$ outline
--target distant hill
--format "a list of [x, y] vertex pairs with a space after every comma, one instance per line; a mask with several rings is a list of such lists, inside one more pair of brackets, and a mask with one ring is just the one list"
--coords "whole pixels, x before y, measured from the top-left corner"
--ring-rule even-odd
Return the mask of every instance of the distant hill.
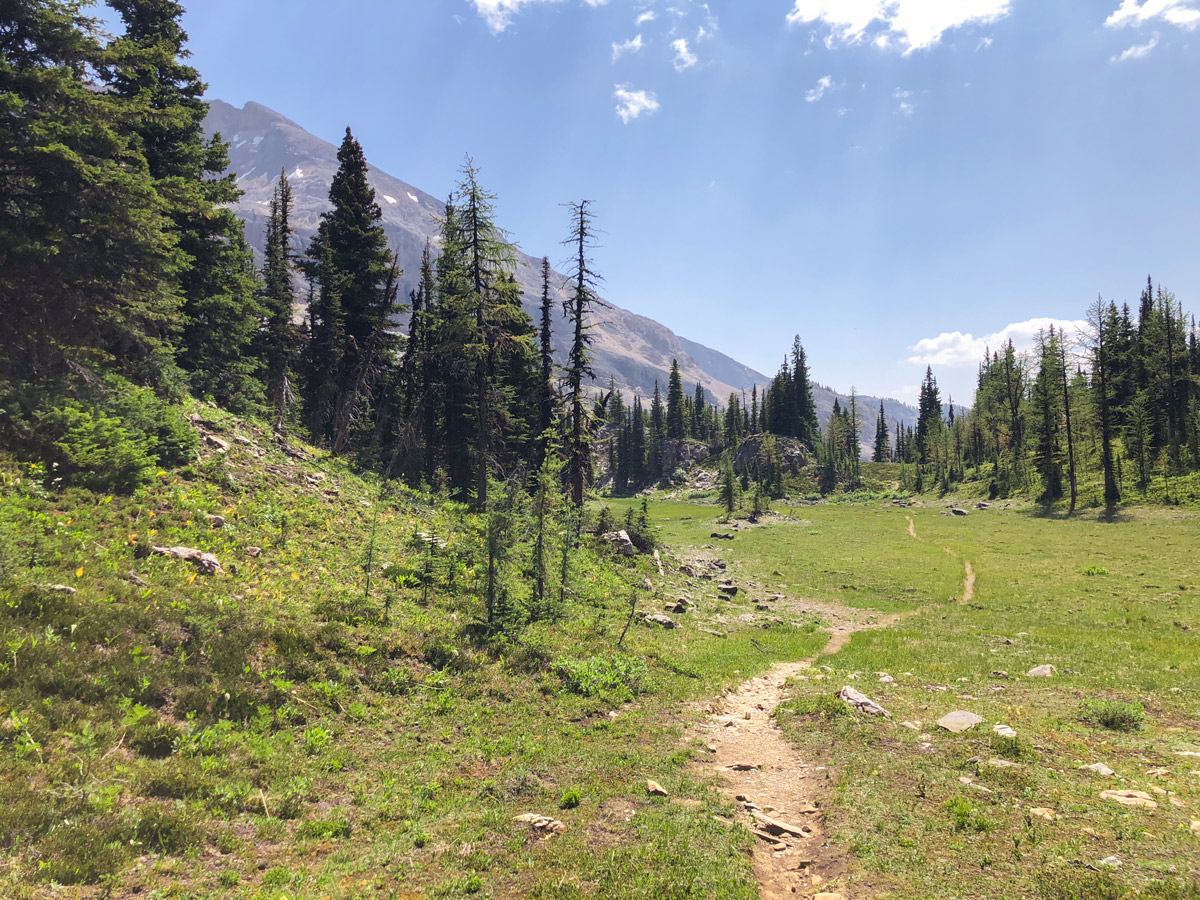
[[[336, 147], [306, 131], [302, 126], [264, 105], [249, 101], [242, 109], [219, 100], [213, 100], [205, 126], [209, 135], [218, 132], [230, 143], [231, 171], [238, 173], [238, 184], [244, 193], [235, 210], [246, 223], [248, 240], [261, 250], [272, 190], [281, 170], [286, 172], [294, 190], [293, 222], [303, 247], [317, 228], [320, 214], [328, 208], [327, 191], [337, 167]], [[718, 351], [679, 336], [664, 325], [615, 305], [601, 313], [594, 329], [595, 385], [606, 386], [611, 378], [623, 392], [649, 396], [657, 379], [665, 389], [672, 359], [677, 357], [688, 393], [701, 383], [712, 398], [723, 405], [731, 393], [749, 393], [753, 385], [766, 385], [768, 377]], [[373, 166], [369, 172], [383, 215], [383, 225], [406, 273], [401, 285], [404, 296], [415, 287], [421, 254], [427, 241], [435, 238], [444, 201]], [[526, 309], [535, 316], [540, 294], [540, 259], [519, 252], [517, 274]], [[872, 446], [879, 398], [862, 396], [864, 446]], [[814, 384], [814, 397], [823, 426], [828, 419], [836, 392]], [[884, 401], [889, 421], [915, 422], [916, 409], [892, 400]], [[555, 349], [561, 360], [566, 354], [566, 332], [562, 329], [555, 334]], [[564, 298], [565, 276], [555, 272], [551, 280], [558, 299]]]

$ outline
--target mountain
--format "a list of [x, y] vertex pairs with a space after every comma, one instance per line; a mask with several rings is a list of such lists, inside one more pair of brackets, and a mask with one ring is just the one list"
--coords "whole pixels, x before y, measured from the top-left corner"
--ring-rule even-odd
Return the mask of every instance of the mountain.
[[[261, 250], [272, 191], [281, 171], [287, 172], [295, 199], [293, 222], [303, 248], [317, 228], [320, 214], [328, 208], [327, 191], [337, 167], [337, 147], [305, 131], [300, 125], [261, 104], [249, 102], [241, 109], [219, 100], [213, 100], [205, 126], [210, 135], [217, 132], [230, 143], [231, 171], [238, 173], [238, 184], [244, 193], [235, 210], [246, 223], [248, 240]], [[624, 393], [651, 394], [656, 378], [665, 390], [672, 359], [677, 357], [687, 391], [699, 381], [715, 400], [723, 402], [731, 393], [764, 381], [765, 376], [716, 351], [682, 339], [662, 324], [609, 303], [611, 307], [602, 311], [594, 324], [593, 364], [596, 385], [607, 386], [610, 376]], [[372, 166], [370, 175], [383, 215], [383, 225], [406, 273], [401, 285], [402, 297], [415, 287], [422, 250], [436, 235], [445, 202]], [[527, 311], [537, 318], [541, 292], [541, 260], [518, 252], [516, 273]], [[551, 282], [556, 301], [566, 299], [567, 277], [552, 271]], [[553, 337], [557, 354], [565, 358], [568, 334], [564, 328]]]
[[[231, 171], [236, 173], [243, 195], [235, 210], [245, 222], [248, 240], [261, 251], [272, 191], [281, 171], [287, 172], [294, 193], [293, 221], [301, 248], [306, 246], [328, 205], [327, 192], [337, 166], [337, 147], [309, 133], [297, 123], [263, 105], [251, 101], [241, 108], [213, 99], [205, 125], [208, 134], [219, 133], [230, 145]], [[749, 393], [753, 385], [765, 385], [768, 377], [715, 350], [679, 336], [664, 325], [608, 302], [611, 307], [602, 311], [593, 324], [595, 385], [606, 386], [611, 378], [624, 393], [650, 396], [656, 379], [665, 390], [672, 359], [678, 359], [686, 391], [690, 394], [697, 382], [703, 385], [713, 400], [723, 404], [731, 393]], [[405, 271], [401, 286], [403, 297], [415, 286], [423, 247], [435, 238], [445, 201], [372, 166], [369, 173], [383, 216], [383, 225]], [[541, 260], [518, 252], [516, 274], [528, 313], [537, 318], [541, 291]], [[872, 445], [879, 399], [863, 395], [863, 441], [868, 448]], [[814, 383], [814, 397], [822, 423], [827, 422], [836, 392]], [[915, 421], [916, 410], [890, 399], [884, 405], [890, 422], [897, 418], [906, 423]], [[552, 271], [551, 282], [556, 301], [566, 298], [567, 277]], [[562, 329], [553, 337], [557, 356], [564, 359], [568, 334]]]

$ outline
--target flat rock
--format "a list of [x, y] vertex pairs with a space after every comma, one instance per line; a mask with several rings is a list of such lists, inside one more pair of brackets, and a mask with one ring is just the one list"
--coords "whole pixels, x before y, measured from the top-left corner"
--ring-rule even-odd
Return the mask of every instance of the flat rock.
[[1055, 666], [1047, 664], [1036, 667], [1026, 672], [1026, 677], [1052, 677], [1057, 671]]
[[673, 629], [677, 627], [676, 623], [668, 616], [661, 614], [655, 614], [653, 615], [647, 615], [644, 620], [647, 624], [660, 626], [667, 629]]
[[760, 826], [768, 833], [774, 836], [787, 836], [801, 838], [810, 837], [811, 831], [805, 826], [798, 826], [767, 815], [756, 809], [750, 809], [751, 815]]
[[905, 721], [900, 723], [900, 727], [906, 728], [915, 731], [919, 732], [921, 728], [921, 722]]
[[1079, 767], [1081, 771], [1089, 771], [1105, 777], [1113, 776], [1115, 772], [1103, 763], [1095, 763]]
[[937, 724], [941, 727], [954, 733], [963, 733], [973, 728], [977, 725], [985, 721], [983, 717], [968, 711], [959, 710], [949, 713], [938, 720]]
[[646, 785], [646, 793], [653, 796], [659, 796], [664, 797], [668, 796], [668, 792], [656, 782], [652, 780], [647, 780]]
[[857, 690], [848, 686], [844, 686], [837, 696], [858, 711], [876, 716], [891, 717], [891, 713], [875, 702]]
[[1126, 806], [1153, 809], [1157, 809], [1157, 804], [1148, 793], [1132, 790], [1105, 790], [1099, 795], [1101, 799], [1116, 802]]
[[996, 758], [988, 760], [986, 764], [993, 768], [1005, 769], [1012, 768], [1019, 768], [1020, 764], [1007, 760]]
[[1099, 861], [1098, 865], [1103, 867], [1115, 869], [1120, 867], [1122, 864], [1120, 859], [1115, 856], [1109, 856]]
[[204, 441], [206, 445], [214, 449], [219, 453], [227, 453], [230, 447], [228, 442], [215, 436], [207, 433], [204, 437]]
[[1055, 811], [1049, 808], [1043, 808], [1039, 807], [1030, 809], [1030, 816], [1052, 822], [1058, 820], [1060, 817]]
[[1190, 826], [1190, 830], [1195, 834], [1200, 835], [1200, 820], [1191, 820]]
[[1008, 725], [996, 723], [993, 727], [993, 732], [1002, 737], [1013, 738], [1017, 737], [1017, 732]]

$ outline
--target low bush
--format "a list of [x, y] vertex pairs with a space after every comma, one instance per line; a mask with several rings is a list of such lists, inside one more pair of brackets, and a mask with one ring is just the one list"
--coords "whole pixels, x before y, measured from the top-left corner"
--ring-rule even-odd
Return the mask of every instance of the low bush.
[[606, 653], [579, 660], [560, 658], [554, 663], [554, 671], [569, 692], [587, 697], [596, 696], [602, 693], [611, 693], [627, 699], [634, 697], [645, 690], [648, 670], [644, 661], [639, 658], [620, 653]]
[[1146, 718], [1143, 705], [1111, 700], [1101, 700], [1089, 699], [1081, 703], [1079, 716], [1082, 721], [1094, 726], [1122, 732], [1133, 732], [1141, 729]]

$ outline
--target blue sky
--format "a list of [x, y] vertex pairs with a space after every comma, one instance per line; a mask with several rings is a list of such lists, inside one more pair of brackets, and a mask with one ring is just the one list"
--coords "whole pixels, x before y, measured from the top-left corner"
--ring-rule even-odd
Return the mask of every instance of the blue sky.
[[254, 0], [184, 0], [195, 63], [220, 99], [262, 102], [333, 142], [350, 123], [374, 164], [438, 196], [448, 192], [464, 154], [470, 152], [499, 201], [500, 219], [528, 253], [564, 258], [565, 200], [592, 199], [606, 235], [596, 257], [610, 299], [771, 374], [797, 331], [804, 339], [815, 378], [836, 388], [913, 399], [926, 362], [955, 399], [969, 401], [980, 347], [1009, 335], [1028, 340], [1038, 318], [1076, 320], [1096, 296], [1134, 301], [1149, 272], [1193, 309], [1200, 280], [1200, 62], [1200, 0], [657, 0]]

